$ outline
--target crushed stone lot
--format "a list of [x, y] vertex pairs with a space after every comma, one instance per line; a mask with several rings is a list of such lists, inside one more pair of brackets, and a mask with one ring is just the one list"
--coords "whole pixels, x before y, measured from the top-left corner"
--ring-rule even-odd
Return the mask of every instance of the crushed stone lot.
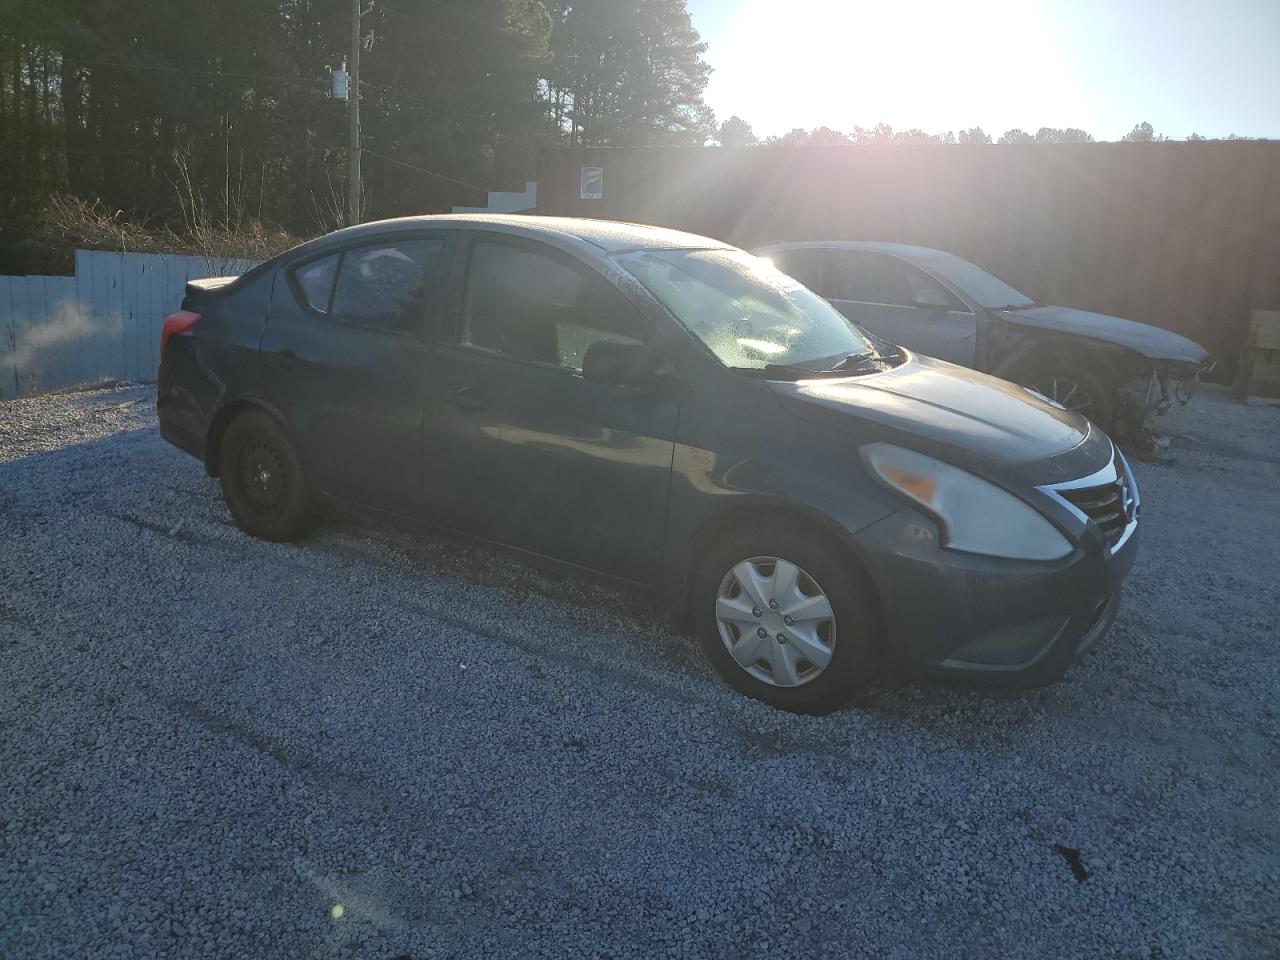
[[648, 601], [549, 575], [478, 547], [340, 518], [300, 546], [255, 542], [238, 531], [202, 466], [158, 438], [151, 388], [134, 386], [0, 402], [0, 957], [412, 958], [876, 957], [1277, 958], [1280, 941], [1280, 406], [1240, 406], [1213, 388], [1170, 416], [1170, 461], [1134, 465], [1143, 498], [1143, 542], [1113, 634], [1056, 686], [1036, 691], [975, 692], [888, 674], [845, 711], [819, 718], [786, 715], [732, 693]]

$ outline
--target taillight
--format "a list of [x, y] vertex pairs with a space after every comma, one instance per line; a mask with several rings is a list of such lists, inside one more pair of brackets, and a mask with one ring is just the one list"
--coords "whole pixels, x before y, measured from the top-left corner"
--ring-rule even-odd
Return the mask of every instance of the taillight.
[[162, 357], [168, 340], [172, 335], [184, 333], [193, 328], [196, 323], [201, 319], [201, 315], [187, 310], [180, 310], [165, 317], [163, 324], [160, 345], [160, 352]]

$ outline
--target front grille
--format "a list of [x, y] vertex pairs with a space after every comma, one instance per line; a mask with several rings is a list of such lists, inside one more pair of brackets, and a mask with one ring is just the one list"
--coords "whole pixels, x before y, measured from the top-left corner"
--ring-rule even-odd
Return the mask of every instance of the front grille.
[[1102, 530], [1109, 546], [1114, 547], [1122, 537], [1131, 517], [1126, 510], [1132, 510], [1133, 496], [1127, 486], [1126, 473], [1117, 462], [1115, 480], [1092, 486], [1058, 489], [1058, 494], [1083, 513]]

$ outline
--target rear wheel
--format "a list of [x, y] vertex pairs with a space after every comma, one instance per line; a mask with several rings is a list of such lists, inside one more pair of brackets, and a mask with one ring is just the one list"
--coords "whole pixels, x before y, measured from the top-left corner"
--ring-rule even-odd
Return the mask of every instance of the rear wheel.
[[1010, 378], [1073, 412], [1083, 415], [1106, 430], [1110, 429], [1114, 411], [1113, 392], [1104, 379], [1075, 357], [1069, 356], [1033, 358], [1014, 369]]
[[879, 623], [872, 600], [837, 548], [804, 530], [781, 524], [736, 532], [715, 545], [704, 558], [694, 582], [695, 623], [704, 651], [721, 676], [738, 691], [785, 710], [803, 713], [826, 713], [841, 706], [869, 678], [879, 638]]
[[317, 502], [309, 486], [298, 455], [282, 427], [266, 413], [253, 411], [239, 415], [224, 432], [219, 458], [220, 476], [224, 498], [238, 526], [252, 536], [274, 541], [298, 540], [314, 527], [318, 519]]

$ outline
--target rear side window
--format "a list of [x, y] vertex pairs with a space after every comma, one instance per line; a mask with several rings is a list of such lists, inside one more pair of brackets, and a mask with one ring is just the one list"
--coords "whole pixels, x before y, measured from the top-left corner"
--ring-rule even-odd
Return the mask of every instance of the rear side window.
[[341, 253], [308, 262], [296, 270], [294, 275], [299, 293], [308, 305], [317, 312], [328, 313]]
[[556, 365], [579, 372], [588, 347], [602, 339], [644, 343], [645, 336], [641, 321], [607, 282], [588, 271], [576, 269], [555, 258], [525, 247], [498, 242], [476, 241], [472, 246], [464, 303], [464, 342], [518, 359]]
[[330, 312], [337, 319], [391, 332], [417, 334], [422, 332], [428, 297], [431, 290], [443, 245], [439, 239], [407, 239], [389, 243], [352, 248], [343, 252]]

